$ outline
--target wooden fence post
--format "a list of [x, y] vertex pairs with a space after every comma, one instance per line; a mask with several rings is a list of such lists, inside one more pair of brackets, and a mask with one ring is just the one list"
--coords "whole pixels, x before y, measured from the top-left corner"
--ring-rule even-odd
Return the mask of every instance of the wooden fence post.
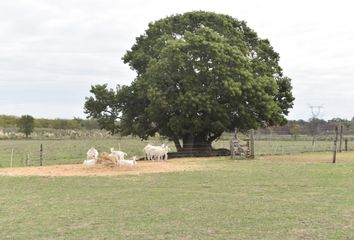
[[250, 156], [251, 158], [255, 158], [255, 146], [254, 133], [254, 129], [251, 129], [250, 132]]
[[233, 139], [237, 139], [237, 128], [234, 129], [234, 134]]
[[232, 160], [234, 157], [234, 152], [233, 141], [231, 138], [230, 143], [230, 154]]
[[345, 151], [348, 151], [348, 140], [349, 139], [345, 138]]
[[230, 154], [232, 159], [236, 158], [235, 157], [235, 142], [237, 139], [237, 128], [234, 129], [234, 135], [232, 139], [231, 137], [230, 144]]
[[40, 157], [39, 162], [40, 160], [40, 166], [42, 166], [43, 162], [43, 147], [41, 143], [40, 148]]
[[338, 131], [338, 126], [336, 126], [335, 129], [335, 136], [334, 140], [333, 153], [333, 159], [332, 163], [336, 163], [336, 157], [337, 147]]
[[343, 125], [341, 125], [340, 128], [340, 139], [339, 148], [339, 152], [342, 152], [342, 146], [343, 132]]

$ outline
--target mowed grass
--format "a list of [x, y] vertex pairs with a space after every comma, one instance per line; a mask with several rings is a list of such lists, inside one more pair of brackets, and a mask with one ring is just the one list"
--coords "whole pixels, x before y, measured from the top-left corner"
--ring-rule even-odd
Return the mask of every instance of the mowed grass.
[[255, 160], [231, 160], [227, 158], [192, 159], [183, 161], [199, 162], [202, 170], [167, 173], [132, 175], [113, 177], [0, 177], [0, 239], [227, 239], [354, 239], [354, 153], [343, 153], [338, 155], [338, 164], [331, 164], [331, 154], [320, 153], [295, 155]]

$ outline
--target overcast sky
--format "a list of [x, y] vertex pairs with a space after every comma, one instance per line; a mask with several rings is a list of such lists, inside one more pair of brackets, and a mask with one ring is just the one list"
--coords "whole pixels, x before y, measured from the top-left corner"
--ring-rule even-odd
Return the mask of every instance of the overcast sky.
[[128, 84], [135, 78], [135, 73], [120, 59], [134, 43], [136, 37], [142, 34], [147, 29], [148, 23], [173, 14], [197, 10], [211, 11], [230, 15], [240, 20], [245, 20], [251, 28], [257, 32], [260, 37], [269, 39], [271, 44], [280, 55], [280, 64], [286, 76], [292, 78], [293, 93], [296, 98], [294, 106], [289, 115], [288, 119], [307, 119], [311, 117], [310, 106], [322, 106], [320, 117], [327, 119], [335, 117], [348, 118], [354, 117], [354, 5], [351, 0], [324, 1], [304, 0], [292, 1], [271, 0], [265, 1], [183, 0], [175, 1], [159, 0], [153, 1], [133, 0], [0, 0], [0, 114], [17, 115], [29, 114], [35, 117], [60, 118], [85, 117], [83, 106], [91, 85], [107, 83], [112, 89], [117, 84]]

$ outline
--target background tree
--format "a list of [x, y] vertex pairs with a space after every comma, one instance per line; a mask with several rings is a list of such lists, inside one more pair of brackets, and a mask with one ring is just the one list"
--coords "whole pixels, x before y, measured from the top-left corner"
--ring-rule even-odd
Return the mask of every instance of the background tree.
[[85, 110], [89, 117], [97, 118], [101, 126], [114, 132], [119, 131], [124, 135], [133, 134], [145, 139], [157, 133], [168, 138], [174, 142], [178, 151], [212, 152], [211, 143], [222, 135], [223, 131], [231, 131], [236, 127], [243, 130], [286, 123], [285, 117], [293, 104], [290, 79], [284, 76], [281, 68], [278, 64], [279, 56], [273, 49], [268, 40], [260, 39], [254, 31], [243, 22], [226, 15], [200, 11], [176, 15], [162, 19], [150, 24], [145, 33], [137, 38], [136, 42], [123, 58], [124, 62], [137, 72], [137, 76], [130, 86], [122, 86], [115, 91], [104, 85], [93, 86], [90, 92], [95, 95], [86, 99]]
[[23, 115], [18, 121], [18, 123], [19, 131], [25, 134], [26, 135], [26, 139], [33, 131], [34, 127], [34, 118], [32, 116], [28, 115]]
[[[38, 118], [34, 120], [34, 126], [37, 128], [45, 128], [66, 129], [85, 129], [89, 130], [94, 129], [98, 129], [100, 128], [97, 122], [97, 120], [89, 119], [91, 120], [84, 120], [79, 118], [69, 119], [42, 119]], [[18, 124], [20, 117], [15, 116], [1, 115], [0, 116], [0, 128], [14, 128], [18, 126], [20, 124]]]
[[0, 115], [0, 127], [16, 127], [18, 123], [18, 120], [19, 118], [15, 116]]

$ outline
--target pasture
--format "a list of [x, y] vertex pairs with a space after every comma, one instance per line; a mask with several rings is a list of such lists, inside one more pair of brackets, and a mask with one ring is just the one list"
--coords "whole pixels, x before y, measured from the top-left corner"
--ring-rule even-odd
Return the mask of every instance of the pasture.
[[330, 153], [310, 153], [286, 156], [264, 156], [254, 160], [232, 160], [226, 157], [170, 160], [167, 164], [189, 164], [197, 167], [174, 172], [135, 174], [115, 176], [67, 177], [16, 177], [0, 176], [0, 217], [1, 239], [229, 239], [354, 239], [354, 152], [338, 154], [338, 164], [330, 164]]
[[[14, 148], [13, 162], [13, 166], [39, 166], [39, 155], [40, 145], [43, 144], [43, 165], [71, 164], [82, 163], [86, 158], [86, 152], [92, 145], [99, 150], [109, 152], [110, 147], [113, 147], [118, 150], [120, 148], [126, 152], [127, 152], [129, 157], [136, 155], [136, 156], [141, 157], [143, 156], [143, 147], [148, 143], [139, 140], [138, 138], [128, 137], [123, 138], [107, 138], [85, 139], [79, 139], [75, 140], [67, 139], [39, 140], [8, 140], [0, 141], [0, 167], [10, 167], [11, 153]], [[164, 141], [157, 138], [148, 142], [156, 144], [160, 144]], [[175, 150], [172, 146], [173, 151]]]
[[[151, 143], [155, 145], [159, 145], [163, 143], [168, 143], [167, 139], [159, 138], [153, 138], [148, 141], [142, 141], [135, 137], [112, 137], [108, 138], [99, 138], [61, 139], [42, 139], [0, 140], [0, 167], [9, 167], [11, 164], [11, 159], [12, 149], [14, 152], [12, 165], [16, 167], [23, 166], [39, 166], [39, 155], [40, 145], [43, 144], [43, 165], [73, 164], [82, 163], [86, 156], [86, 152], [92, 145], [99, 150], [109, 152], [109, 148], [113, 146], [116, 150], [120, 149], [128, 153], [128, 157], [136, 156], [143, 157], [143, 148], [147, 143]], [[300, 140], [294, 141], [290, 136], [286, 136], [281, 139], [277, 137], [267, 138], [269, 135], [256, 136], [255, 147], [256, 155], [274, 155], [293, 154], [305, 152], [316, 152], [331, 151], [333, 147], [333, 141], [329, 138], [316, 141], [314, 146], [312, 142], [310, 137], [303, 138]], [[216, 148], [229, 148], [230, 144], [231, 134], [226, 134], [212, 145]], [[351, 139], [348, 144], [348, 150], [354, 150], [353, 140]], [[175, 151], [174, 144], [170, 142], [171, 151]]]

